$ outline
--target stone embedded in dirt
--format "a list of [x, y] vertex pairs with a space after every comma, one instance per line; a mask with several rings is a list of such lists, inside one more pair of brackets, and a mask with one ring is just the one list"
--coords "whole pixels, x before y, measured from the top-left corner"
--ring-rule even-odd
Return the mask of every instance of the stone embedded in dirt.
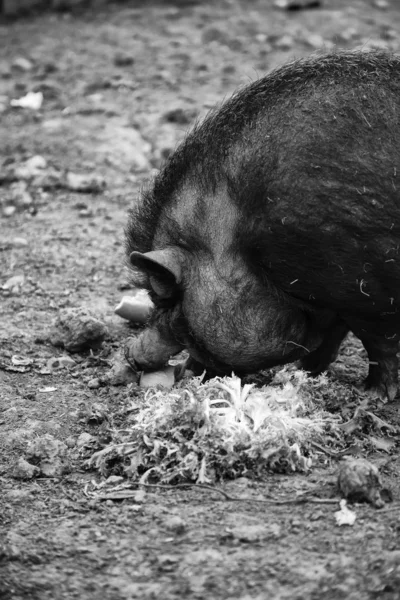
[[294, 43], [294, 40], [292, 36], [288, 34], [285, 34], [280, 37], [274, 40], [273, 43], [274, 48], [278, 49], [279, 50], [289, 50], [293, 47]]
[[50, 336], [50, 342], [55, 346], [59, 346], [63, 347], [70, 352], [79, 352], [90, 348], [94, 349], [99, 347], [108, 333], [107, 328], [105, 324], [92, 315], [86, 308], [73, 308], [71, 309], [65, 309], [61, 311], [53, 326]]
[[365, 501], [370, 503], [377, 508], [381, 508], [385, 504], [381, 497], [380, 492], [382, 485], [378, 469], [377, 467], [365, 459], [361, 458], [346, 458], [340, 467], [337, 478], [339, 489], [345, 499], [354, 502], [361, 502]]
[[134, 296], [123, 296], [119, 304], [115, 308], [114, 313], [131, 322], [141, 323], [145, 323], [148, 319], [154, 307], [153, 303], [150, 298], [146, 290], [138, 290]]
[[273, 540], [281, 537], [281, 527], [276, 522], [269, 525], [239, 525], [230, 529], [229, 531], [233, 538], [237, 539], [239, 541], [249, 543], [253, 543], [268, 539]]
[[322, 6], [322, 0], [274, 0], [274, 7], [285, 10], [290, 11], [295, 11], [299, 10], [304, 9], [318, 8]]
[[46, 169], [48, 165], [46, 160], [43, 156], [39, 155], [34, 155], [23, 163], [18, 166], [14, 169], [15, 177], [18, 179], [26, 180], [30, 180], [42, 173], [44, 169]]
[[311, 33], [304, 40], [307, 45], [314, 49], [324, 48], [322, 49], [327, 50], [334, 46], [334, 44], [329, 40], [324, 39], [319, 33]]
[[9, 206], [13, 206], [15, 210], [24, 210], [30, 207], [33, 203], [33, 199], [27, 188], [27, 183], [24, 181], [18, 181], [13, 183], [8, 189], [4, 195], [2, 201], [6, 202]]
[[77, 363], [71, 357], [66, 355], [67, 356], [53, 357], [48, 360], [46, 364], [46, 368], [51, 371], [63, 368], [71, 368], [75, 367]]
[[10, 245], [15, 248], [20, 248], [28, 246], [28, 240], [25, 238], [19, 237], [15, 237], [10, 241]]
[[68, 436], [70, 437], [66, 438], [65, 443], [68, 448], [73, 448], [76, 446], [77, 442], [77, 438], [74, 436]]
[[62, 442], [49, 434], [37, 438], [29, 443], [27, 450], [27, 458], [38, 466], [42, 475], [49, 477], [58, 477], [64, 475], [69, 469], [69, 464], [67, 458], [67, 446]]
[[374, 0], [373, 2], [373, 6], [382, 10], [386, 10], [388, 9], [390, 4], [389, 4], [388, 0]]
[[4, 217], [8, 218], [14, 215], [16, 211], [16, 207], [11, 205], [7, 205], [2, 208], [2, 213]]
[[145, 388], [155, 387], [160, 386], [166, 389], [171, 389], [175, 382], [175, 368], [172, 366], [168, 366], [161, 370], [149, 372], [142, 372], [139, 383], [140, 387]]
[[32, 479], [33, 477], [37, 477], [40, 473], [40, 469], [36, 466], [32, 464], [27, 461], [21, 456], [18, 461], [13, 470], [12, 475], [15, 479]]
[[18, 274], [20, 275], [15, 275], [10, 278], [3, 284], [2, 289], [2, 290], [7, 292], [11, 294], [15, 294], [20, 293], [21, 289], [23, 286], [25, 282], [25, 276], [22, 274]]
[[113, 61], [115, 66], [120, 67], [131, 66], [134, 62], [134, 58], [129, 54], [124, 53], [120, 52], [117, 52], [114, 57], [114, 61]]
[[170, 123], [175, 123], [181, 125], [187, 125], [191, 123], [195, 119], [197, 115], [197, 110], [193, 109], [186, 109], [182, 107], [175, 107], [177, 108], [172, 108], [167, 111], [163, 114], [163, 120]]
[[90, 434], [86, 432], [82, 432], [78, 437], [76, 441], [76, 446], [81, 449], [85, 447], [91, 446], [96, 440], [96, 438]]
[[103, 191], [106, 187], [106, 183], [103, 177], [93, 174], [88, 175], [84, 174], [78, 174], [70, 172], [66, 173], [65, 186], [66, 188], [72, 191], [87, 193], [99, 193]]
[[32, 70], [33, 68], [33, 63], [29, 60], [23, 57], [17, 57], [12, 61], [11, 66], [13, 69], [18, 70], [24, 72], [28, 72]]
[[180, 535], [184, 533], [187, 527], [187, 525], [184, 519], [183, 519], [178, 515], [173, 515], [169, 517], [164, 521], [164, 525], [168, 530]]
[[34, 92], [30, 91], [24, 96], [17, 99], [11, 99], [10, 104], [12, 107], [19, 108], [35, 110], [35, 111], [40, 109], [42, 105], [43, 101], [43, 92]]
[[101, 383], [99, 379], [97, 378], [91, 378], [87, 383], [87, 387], [90, 389], [97, 389], [101, 387]]

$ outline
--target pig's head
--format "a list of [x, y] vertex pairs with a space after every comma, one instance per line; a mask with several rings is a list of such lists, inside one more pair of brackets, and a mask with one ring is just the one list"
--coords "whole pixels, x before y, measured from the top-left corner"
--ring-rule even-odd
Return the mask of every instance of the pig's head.
[[233, 370], [239, 373], [251, 372], [296, 360], [316, 348], [321, 338], [313, 320], [313, 315], [288, 296], [280, 292], [266, 280], [261, 281], [251, 273], [239, 256], [224, 256], [223, 260], [208, 252], [206, 248], [197, 248], [195, 253], [187, 248], [172, 245], [145, 253], [133, 251], [130, 256], [131, 263], [145, 278], [155, 306], [149, 327], [159, 332], [160, 342], [171, 346], [171, 354], [179, 347], [186, 348], [194, 359], [217, 372], [230, 374]]

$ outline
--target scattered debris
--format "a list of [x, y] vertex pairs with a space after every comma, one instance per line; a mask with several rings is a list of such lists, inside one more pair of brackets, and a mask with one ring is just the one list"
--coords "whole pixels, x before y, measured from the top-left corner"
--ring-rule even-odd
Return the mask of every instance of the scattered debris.
[[90, 348], [94, 349], [99, 347], [108, 333], [107, 327], [99, 320], [95, 317], [85, 308], [73, 308], [62, 310], [55, 322], [50, 335], [50, 342], [55, 346], [59, 346], [63, 347], [70, 352], [79, 352]]
[[355, 502], [361, 502], [365, 501], [370, 503], [376, 508], [381, 508], [385, 504], [381, 497], [380, 492], [382, 486], [378, 468], [367, 460], [362, 458], [351, 458], [345, 458], [338, 472], [338, 487], [343, 496], [350, 501]]
[[43, 101], [43, 92], [28, 92], [26, 95], [18, 99], [11, 99], [9, 104], [13, 107], [20, 108], [25, 108], [37, 111], [41, 108]]
[[340, 510], [335, 513], [335, 517], [336, 521], [339, 526], [346, 525], [352, 526], [355, 522], [356, 518], [356, 513], [348, 508], [346, 500], [342, 499], [340, 502]]

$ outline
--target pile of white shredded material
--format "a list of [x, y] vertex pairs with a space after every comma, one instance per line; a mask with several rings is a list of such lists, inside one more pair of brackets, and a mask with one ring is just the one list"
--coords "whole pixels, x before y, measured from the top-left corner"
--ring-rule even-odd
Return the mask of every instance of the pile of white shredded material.
[[104, 475], [122, 474], [135, 481], [151, 483], [172, 483], [187, 482], [208, 483], [245, 475], [258, 477], [267, 472], [282, 472], [305, 471], [311, 468], [310, 450], [313, 443], [327, 444], [330, 438], [338, 440], [341, 417], [327, 412], [324, 408], [326, 396], [332, 393], [332, 384], [324, 374], [315, 379], [307, 377], [306, 372], [288, 367], [279, 371], [269, 385], [259, 388], [252, 384], [243, 384], [237, 376], [212, 379], [202, 384], [202, 377], [182, 380], [170, 393], [159, 389], [150, 389], [133, 399], [127, 410], [127, 421], [124, 429], [112, 431], [112, 442], [94, 454], [89, 461]]

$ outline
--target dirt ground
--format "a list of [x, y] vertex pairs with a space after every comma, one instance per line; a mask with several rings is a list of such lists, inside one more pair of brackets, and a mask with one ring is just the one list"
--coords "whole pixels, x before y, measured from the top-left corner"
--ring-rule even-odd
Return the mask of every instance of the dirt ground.
[[[372, 447], [366, 457], [379, 466], [386, 485], [392, 489], [394, 504], [378, 510], [364, 503], [353, 508], [358, 516], [353, 526], [338, 526], [334, 516], [339, 504], [292, 503], [298, 494], [309, 492], [316, 498], [335, 498], [336, 461], [321, 453], [309, 475], [276, 475], [257, 481], [244, 478], [223, 484], [224, 491], [248, 501], [226, 501], [213, 491], [197, 489], [151, 489], [121, 501], [98, 501], [85, 495], [85, 486], [99, 476], [85, 466], [84, 441], [104, 435], [128, 401], [133, 387], [112, 384], [103, 377], [131, 330], [112, 312], [127, 287], [128, 275], [124, 265], [123, 231], [128, 205], [134, 201], [142, 184], [175, 146], [191, 123], [237, 88], [293, 57], [300, 57], [320, 48], [386, 47], [400, 52], [400, 9], [396, 1], [326, 0], [317, 8], [292, 11], [274, 7], [272, 0], [222, 0], [218, 2], [127, 2], [78, 13], [46, 13], [0, 24], [0, 366], [0, 598], [17, 600], [189, 598], [259, 599], [394, 600], [400, 598], [400, 508], [400, 461], [398, 440], [399, 402], [378, 406], [376, 413], [393, 425], [392, 444]], [[108, 326], [108, 336], [99, 350], [71, 354], [49, 343], [48, 333], [61, 308], [86, 307]], [[30, 442], [46, 434], [66, 444], [70, 468], [66, 474], [24, 479], [15, 476], [15, 467]], [[332, 377], [350, 387], [367, 373], [361, 346], [351, 338], [332, 369]], [[10, 107], [10, 100], [24, 98], [29, 91], [43, 95], [42, 105], [39, 109]], [[67, 176], [67, 172], [93, 178], [94, 194], [75, 190]], [[33, 156], [40, 156], [34, 176], [20, 169]], [[264, 497], [292, 499], [288, 505], [256, 502]], [[104, 409], [108, 416], [106, 425], [93, 415]], [[54, 360], [71, 356], [75, 363]]]

